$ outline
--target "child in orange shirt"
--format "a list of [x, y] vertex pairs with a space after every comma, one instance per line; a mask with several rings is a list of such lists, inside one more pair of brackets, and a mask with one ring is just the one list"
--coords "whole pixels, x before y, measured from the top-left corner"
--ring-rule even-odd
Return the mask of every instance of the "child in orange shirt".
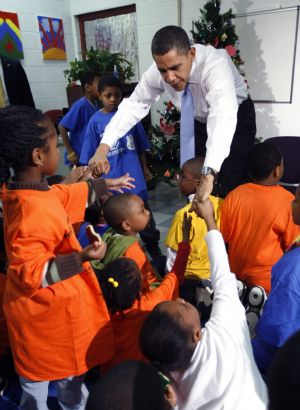
[[93, 259], [100, 259], [105, 255], [106, 244], [96, 242], [82, 249], [76, 239], [72, 225], [83, 220], [86, 204], [105, 193], [108, 187], [118, 188], [131, 186], [129, 177], [125, 176], [117, 180], [97, 179], [70, 185], [55, 185], [50, 188], [42, 176], [54, 175], [59, 159], [56, 130], [50, 120], [39, 111], [28, 107], [8, 106], [0, 111], [0, 175], [6, 175], [10, 166], [14, 171], [14, 182], [2, 181], [1, 197], [3, 204], [4, 228], [8, 265], [6, 287], [4, 297], [4, 308], [15, 366], [23, 390], [20, 407], [29, 410], [46, 408], [49, 380], [57, 380], [59, 402], [64, 409], [84, 409], [87, 393], [83, 380], [87, 370], [110, 359], [114, 353], [113, 334], [109, 316], [97, 279], [89, 263]]
[[190, 250], [189, 238], [191, 226], [191, 217], [185, 213], [182, 227], [182, 241], [178, 246], [178, 250], [175, 262], [171, 272], [166, 274], [161, 283], [154, 289], [149, 292], [143, 292], [142, 285], [144, 278], [142, 273], [137, 264], [134, 260], [124, 257], [119, 258], [107, 264], [104, 269], [97, 274], [98, 279], [108, 308], [110, 312], [113, 329], [116, 348], [113, 358], [106, 365], [101, 366], [101, 370], [106, 371], [111, 367], [125, 360], [145, 360], [145, 359], [139, 348], [139, 336], [140, 330], [145, 319], [149, 313], [157, 304], [163, 301], [171, 300], [178, 297], [178, 288], [184, 279], [184, 275]]
[[274, 144], [266, 141], [256, 145], [250, 150], [248, 160], [248, 169], [253, 182], [242, 185], [230, 192], [224, 201], [221, 212], [221, 231], [228, 246], [228, 254], [231, 271], [235, 273], [238, 279], [245, 282], [249, 288], [246, 294], [245, 306], [250, 305], [250, 310], [247, 318], [250, 325], [250, 331], [254, 328], [265, 299], [265, 292], [269, 293], [271, 286], [271, 268], [281, 257], [295, 238], [300, 233], [299, 228], [292, 220], [291, 205], [293, 194], [277, 184], [283, 173], [283, 157]]
[[136, 235], [146, 228], [149, 223], [150, 212], [144, 206], [143, 200], [137, 195], [129, 193], [125, 193], [121, 195], [116, 195], [108, 199], [105, 203], [103, 209], [104, 220], [112, 227], [107, 230], [103, 236], [103, 241], [107, 243], [107, 251], [105, 257], [100, 261], [93, 261], [92, 265], [96, 270], [101, 269], [110, 262], [121, 256], [127, 257], [133, 259], [137, 264], [143, 275], [143, 283], [142, 287], [143, 291], [149, 289], [150, 285], [157, 281], [156, 274], [141, 245]]

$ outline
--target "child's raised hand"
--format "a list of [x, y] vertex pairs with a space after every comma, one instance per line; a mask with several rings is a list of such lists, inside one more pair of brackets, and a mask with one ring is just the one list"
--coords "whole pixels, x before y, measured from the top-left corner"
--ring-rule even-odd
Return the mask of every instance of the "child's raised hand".
[[81, 181], [83, 177], [85, 170], [86, 172], [87, 167], [85, 166], [78, 167], [74, 166], [70, 172], [67, 175], [64, 181], [62, 182], [65, 184], [72, 184]]
[[214, 212], [214, 208], [212, 203], [208, 197], [207, 199], [201, 202], [197, 200], [194, 205], [194, 210], [198, 216], [204, 219], [208, 230], [217, 229], [218, 229], [216, 223]]
[[107, 244], [104, 242], [99, 242], [97, 241], [86, 247], [80, 252], [81, 262], [89, 261], [94, 260], [103, 259], [105, 255], [107, 247]]
[[118, 178], [107, 178], [105, 179], [106, 183], [108, 189], [122, 193], [123, 193], [123, 188], [127, 189], [131, 189], [136, 187], [131, 182], [135, 181], [135, 179], [129, 176], [128, 172], [127, 174], [124, 175]]
[[208, 198], [203, 201], [201, 201], [197, 200], [193, 201], [194, 210], [198, 216], [204, 219], [204, 220], [209, 219], [214, 219], [214, 210], [212, 202]]
[[184, 214], [184, 215], [182, 227], [183, 238], [183, 242], [190, 242], [190, 232], [191, 228], [192, 218], [186, 211]]
[[88, 179], [92, 179], [94, 178], [93, 174], [93, 170], [90, 166], [86, 166], [81, 181], [87, 181]]

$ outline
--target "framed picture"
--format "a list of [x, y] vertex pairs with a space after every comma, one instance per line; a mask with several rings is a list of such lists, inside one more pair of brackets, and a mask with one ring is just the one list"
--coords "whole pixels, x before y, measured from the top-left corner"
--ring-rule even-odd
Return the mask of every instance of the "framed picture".
[[66, 60], [66, 52], [64, 38], [63, 23], [62, 19], [42, 16], [37, 16], [38, 20], [42, 50], [44, 60]]
[[82, 50], [83, 52], [91, 48], [108, 50], [112, 52], [119, 52], [129, 61], [133, 64], [133, 69], [136, 75], [131, 79], [135, 82], [138, 78], [139, 69], [138, 52], [137, 25], [136, 18], [136, 10], [135, 5], [130, 5], [122, 7], [101, 11], [86, 14], [78, 16], [80, 29], [81, 42]]
[[20, 28], [19, 26], [18, 15], [15, 13], [0, 11], [0, 54], [7, 57], [11, 58], [22, 59], [24, 58], [22, 42], [21, 41]]

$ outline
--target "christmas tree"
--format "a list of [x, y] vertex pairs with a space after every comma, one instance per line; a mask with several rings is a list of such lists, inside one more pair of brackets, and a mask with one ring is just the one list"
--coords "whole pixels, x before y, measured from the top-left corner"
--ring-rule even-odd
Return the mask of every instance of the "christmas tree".
[[180, 156], [179, 149], [180, 111], [170, 101], [164, 104], [167, 106], [163, 112], [158, 111], [160, 115], [159, 125], [152, 126], [151, 149], [149, 153], [148, 151], [149, 169], [153, 175], [153, 179], [149, 185], [148, 183], [148, 188], [154, 186], [159, 182], [163, 181], [173, 185], [175, 174], [180, 170], [179, 159]]
[[195, 43], [206, 45], [211, 45], [217, 48], [222, 48], [226, 49], [236, 67], [237, 67], [240, 73], [244, 75], [241, 69], [241, 65], [243, 65], [243, 61], [240, 56], [240, 52], [237, 47], [238, 37], [235, 31], [235, 27], [232, 23], [232, 19], [235, 18], [231, 8], [224, 14], [220, 14], [221, 0], [210, 0], [204, 5], [203, 9], [200, 9], [201, 19], [193, 21], [193, 29], [191, 32]]

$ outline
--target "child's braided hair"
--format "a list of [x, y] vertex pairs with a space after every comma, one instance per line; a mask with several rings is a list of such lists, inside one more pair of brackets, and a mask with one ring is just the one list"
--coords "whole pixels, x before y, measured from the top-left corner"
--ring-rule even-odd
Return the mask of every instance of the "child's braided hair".
[[103, 270], [99, 271], [97, 275], [103, 294], [107, 306], [111, 313], [114, 313], [126, 310], [130, 308], [138, 297], [141, 289], [142, 279], [141, 273], [139, 268], [135, 261], [129, 258], [124, 257], [120, 257], [107, 264]]
[[10, 175], [9, 168], [11, 168], [16, 172], [21, 171], [32, 164], [31, 153], [34, 148], [41, 148], [47, 146], [47, 140], [41, 137], [46, 133], [46, 128], [40, 124], [48, 118], [42, 112], [31, 107], [19, 106], [10, 106], [0, 109], [0, 185], [7, 181]]

